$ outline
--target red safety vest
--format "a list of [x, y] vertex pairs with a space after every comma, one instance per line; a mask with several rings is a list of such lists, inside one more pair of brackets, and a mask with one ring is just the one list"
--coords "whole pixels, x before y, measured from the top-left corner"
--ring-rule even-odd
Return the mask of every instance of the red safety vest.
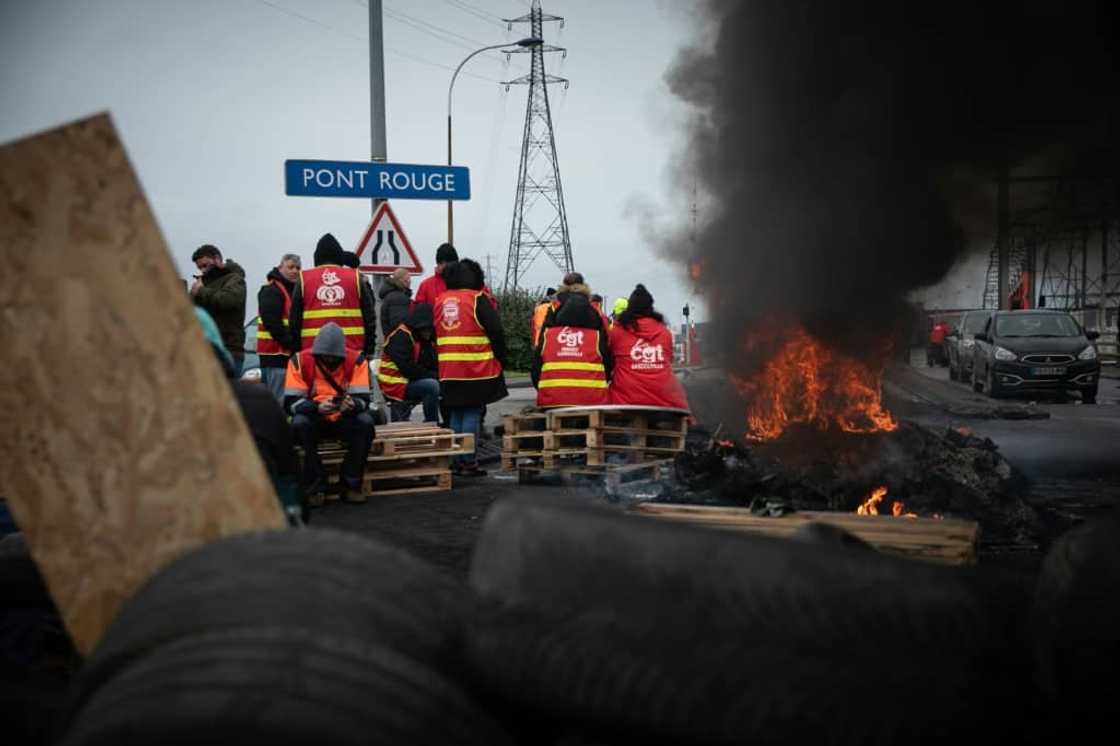
[[637, 319], [637, 335], [617, 322], [612, 328], [609, 336], [614, 365], [610, 391], [610, 403], [689, 409], [686, 396], [672, 369], [672, 336], [668, 328], [650, 317]]
[[[257, 322], [257, 355], [289, 356], [290, 351], [282, 347], [280, 343], [272, 337], [264, 325], [262, 317], [258, 315]], [[289, 327], [289, 317], [291, 302], [290, 294], [283, 283], [273, 279], [268, 282], [278, 288], [282, 294], [283, 298], [282, 322], [285, 327]]]
[[[303, 396], [317, 402], [333, 398], [339, 395], [334, 386], [325, 380], [315, 363], [314, 356], [310, 350], [305, 350], [293, 356], [288, 365], [285, 382], [285, 396]], [[347, 349], [344, 361], [333, 373], [331, 377], [342, 391], [351, 394], [369, 394], [368, 364], [361, 352]], [[335, 421], [342, 416], [339, 411], [325, 416], [327, 420]]]
[[611, 322], [607, 315], [602, 311], [602, 302], [591, 302], [591, 305], [599, 315], [602, 321], [602, 327], [605, 332], [610, 329]]
[[608, 386], [604, 364], [599, 349], [599, 332], [587, 328], [554, 326], [545, 329], [543, 334], [542, 365], [538, 386], [537, 405], [543, 407], [603, 405], [608, 403]]
[[402, 323], [386, 337], [383, 343], [382, 353], [378, 369], [377, 378], [381, 392], [387, 398], [396, 401], [404, 401], [406, 388], [409, 381], [401, 372], [388, 353], [389, 343], [393, 336], [398, 333], [404, 333], [412, 340], [413, 352], [413, 362], [419, 361], [420, 345], [415, 339], [410, 329]]
[[445, 291], [438, 296], [434, 308], [436, 341], [438, 356], [438, 371], [440, 380], [479, 380], [495, 378], [501, 374], [502, 368], [500, 362], [495, 358], [490, 340], [475, 314], [477, 300], [485, 295], [481, 291], [462, 289]]
[[331, 321], [338, 324], [344, 333], [347, 349], [363, 351], [365, 341], [360, 299], [361, 275], [356, 269], [335, 265], [324, 265], [302, 271], [300, 277], [303, 306], [300, 350], [309, 349], [321, 328]]

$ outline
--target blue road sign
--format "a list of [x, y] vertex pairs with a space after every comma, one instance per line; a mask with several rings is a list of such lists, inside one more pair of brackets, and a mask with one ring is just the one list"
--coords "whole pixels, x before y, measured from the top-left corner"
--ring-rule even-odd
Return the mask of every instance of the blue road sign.
[[341, 197], [387, 199], [470, 200], [469, 168], [459, 166], [448, 166], [362, 162], [305, 160], [286, 160], [285, 165], [285, 189], [288, 196]]

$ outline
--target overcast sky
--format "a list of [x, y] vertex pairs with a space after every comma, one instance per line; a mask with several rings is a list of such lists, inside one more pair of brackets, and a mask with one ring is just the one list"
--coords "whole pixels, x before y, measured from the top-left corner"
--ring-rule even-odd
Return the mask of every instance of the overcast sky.
[[[250, 289], [249, 315], [255, 310], [255, 290], [282, 253], [300, 253], [308, 267], [317, 237], [328, 230], [353, 249], [370, 217], [369, 201], [284, 196], [282, 163], [287, 158], [361, 160], [370, 158], [368, 12], [364, 0], [0, 0], [1, 143], [104, 110], [111, 111], [182, 276], [193, 272], [188, 256], [199, 244], [213, 243], [246, 267]], [[687, 205], [668, 205], [668, 163], [679, 142], [683, 109], [668, 94], [662, 78], [678, 49], [690, 41], [691, 26], [680, 4], [657, 0], [546, 0], [544, 10], [567, 18], [565, 28], [546, 23], [545, 41], [569, 48], [568, 57], [546, 56], [547, 71], [571, 79], [571, 88], [551, 87], [552, 109], [575, 263], [595, 290], [611, 297], [628, 294], [636, 281], [645, 282], [668, 317], [677, 323], [689, 290], [680, 268], [660, 261], [643, 243], [625, 204], [637, 194], [687, 218]], [[473, 48], [527, 36], [526, 24], [509, 31], [499, 19], [527, 13], [528, 0], [384, 0], [388, 160], [410, 163], [445, 163], [445, 99], [452, 70]], [[508, 248], [527, 87], [497, 84], [528, 72], [529, 55], [486, 54], [470, 61], [455, 86], [455, 162], [471, 169], [472, 201], [456, 205], [456, 241], [460, 254], [490, 261], [500, 286]], [[400, 201], [393, 205], [429, 273], [435, 248], [445, 236], [445, 203]], [[544, 257], [531, 270], [528, 285], [555, 285], [561, 272]]]

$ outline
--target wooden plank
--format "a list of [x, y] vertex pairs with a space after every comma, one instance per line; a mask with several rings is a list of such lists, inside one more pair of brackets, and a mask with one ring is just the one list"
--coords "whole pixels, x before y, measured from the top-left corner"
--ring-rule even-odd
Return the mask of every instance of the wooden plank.
[[275, 494], [228, 385], [200, 329], [190, 301], [109, 117], [104, 114], [0, 147], [0, 346], [0, 399], [5, 421], [0, 433], [0, 485], [79, 652], [89, 653], [124, 601], [157, 570], [190, 548], [239, 532], [281, 528], [286, 524]]
[[976, 546], [980, 536], [977, 522], [957, 519], [897, 518], [890, 516], [860, 516], [855, 514], [823, 511], [803, 511], [778, 518], [753, 515], [749, 510], [738, 508], [647, 503], [637, 507], [636, 511], [643, 515], [713, 527], [785, 537], [810, 522], [823, 522], [843, 528], [882, 551], [949, 564], [968, 564], [976, 562]]

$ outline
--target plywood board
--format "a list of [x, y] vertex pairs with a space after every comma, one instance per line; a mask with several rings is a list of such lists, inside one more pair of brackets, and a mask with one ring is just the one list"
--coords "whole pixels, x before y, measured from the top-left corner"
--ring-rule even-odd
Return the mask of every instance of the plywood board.
[[150, 575], [185, 550], [233, 533], [285, 525], [277, 500], [228, 385], [198, 324], [155, 221], [108, 115], [100, 115], [0, 147], [0, 412], [0, 494], [6, 498], [79, 651], [90, 651], [121, 605]]

